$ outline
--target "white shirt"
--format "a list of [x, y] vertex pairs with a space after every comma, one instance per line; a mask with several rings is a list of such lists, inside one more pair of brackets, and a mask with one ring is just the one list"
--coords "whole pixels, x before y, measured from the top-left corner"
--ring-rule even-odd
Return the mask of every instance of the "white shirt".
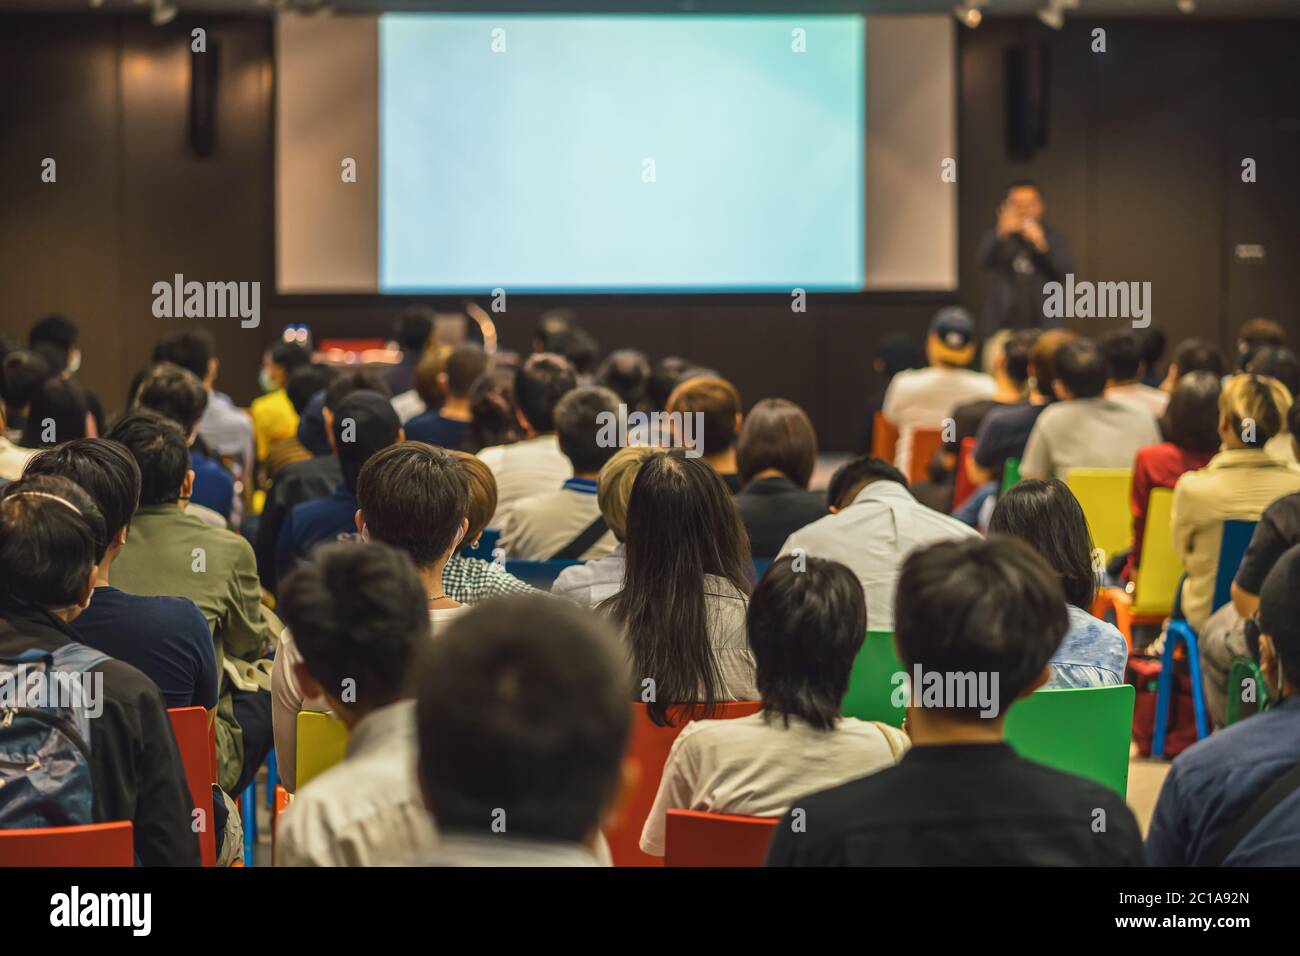
[[[595, 481], [571, 478], [559, 489], [519, 499], [504, 524], [498, 544], [509, 558], [528, 560], [549, 560], [580, 535], [600, 516]], [[607, 557], [618, 544], [611, 531], [607, 531], [579, 556], [586, 561]]]
[[252, 421], [248, 414], [239, 409], [227, 395], [213, 389], [209, 394], [209, 399], [198, 425], [198, 433], [208, 447], [218, 456], [229, 456], [238, 460], [240, 473], [236, 477], [247, 478], [253, 461], [254, 438]]
[[549, 434], [507, 445], [491, 446], [480, 451], [477, 456], [492, 472], [498, 485], [498, 506], [489, 528], [504, 528], [515, 503], [521, 498], [553, 491], [572, 476], [572, 465], [559, 449], [556, 435]]
[[951, 417], [957, 406], [980, 399], [992, 398], [996, 384], [991, 376], [970, 370], [935, 366], [921, 369], [906, 370], [895, 374], [887, 389], [882, 404], [882, 416], [899, 430], [894, 465], [905, 474], [909, 474], [913, 431], [919, 429], [942, 431], [945, 419]]
[[552, 584], [551, 593], [572, 600], [581, 605], [594, 607], [622, 590], [625, 568], [625, 545], [621, 543], [606, 557], [563, 569]]
[[[305, 696], [294, 672], [294, 665], [303, 659], [288, 628], [282, 631], [272, 670], [272, 705], [273, 731], [277, 760], [277, 768], [283, 785], [291, 792], [296, 788], [296, 742], [297, 714], [301, 711], [330, 712], [329, 703], [322, 698]], [[456, 608], [430, 609], [429, 614], [432, 632], [435, 636], [460, 614], [469, 608], [463, 605]]]
[[1135, 382], [1106, 388], [1105, 397], [1112, 401], [1141, 409], [1157, 419], [1164, 415], [1169, 401], [1169, 393], [1139, 382]]
[[411, 419], [427, 411], [427, 406], [416, 390], [412, 389], [395, 395], [391, 400], [391, 404], [403, 425]]
[[0, 479], [15, 481], [21, 478], [23, 470], [29, 460], [37, 454], [37, 450], [24, 448], [11, 442], [4, 435], [0, 433]]
[[402, 700], [368, 713], [350, 731], [345, 759], [310, 781], [294, 799], [278, 823], [277, 864], [287, 866], [340, 866], [415, 865], [429, 855], [435, 843], [435, 828], [422, 799], [416, 771], [418, 747], [414, 700]]
[[430, 866], [463, 867], [590, 867], [607, 866], [593, 850], [581, 844], [516, 838], [503, 833], [498, 835], [486, 836], [453, 834], [442, 837], [425, 863]]
[[899, 570], [907, 554], [917, 547], [945, 540], [958, 540], [978, 536], [978, 532], [958, 520], [920, 504], [903, 485], [888, 480], [878, 480], [864, 487], [852, 503], [837, 513], [826, 515], [792, 534], [781, 548], [782, 557], [800, 547], [808, 556], [836, 560], [848, 566], [860, 579], [866, 595], [868, 627], [872, 630], [893, 631], [893, 601]]
[[800, 797], [839, 785], [895, 764], [911, 743], [900, 729], [844, 716], [832, 731], [819, 730], [798, 718], [790, 718], [788, 728], [780, 715], [760, 713], [729, 720], [704, 720], [687, 723], [674, 742], [664, 768], [655, 802], [643, 829], [639, 847], [647, 854], [663, 856], [665, 847], [666, 810], [677, 809], [767, 817], [783, 817]]

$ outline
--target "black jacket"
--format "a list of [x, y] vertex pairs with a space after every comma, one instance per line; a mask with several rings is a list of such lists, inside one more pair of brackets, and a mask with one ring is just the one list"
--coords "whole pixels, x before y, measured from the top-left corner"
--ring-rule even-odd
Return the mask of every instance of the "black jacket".
[[787, 477], [778, 476], [752, 480], [734, 498], [750, 539], [752, 556], [760, 559], [775, 558], [788, 537], [794, 532], [828, 513], [825, 493], [802, 489]]
[[[142, 865], [201, 865], [199, 841], [192, 827], [192, 803], [184, 771], [160, 689], [135, 667], [110, 658], [92, 670], [103, 674], [103, 712], [91, 720], [91, 770], [94, 789], [93, 816], [95, 822], [129, 820], [133, 823], [135, 855]], [[29, 649], [52, 650], [75, 641], [75, 635], [66, 623], [38, 607], [7, 604], [0, 606], [0, 657], [15, 657]]]

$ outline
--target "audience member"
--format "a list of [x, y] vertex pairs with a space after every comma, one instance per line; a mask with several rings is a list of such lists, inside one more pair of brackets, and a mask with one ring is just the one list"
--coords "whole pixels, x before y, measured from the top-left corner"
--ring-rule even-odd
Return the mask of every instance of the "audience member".
[[24, 448], [15, 444], [8, 438], [3, 408], [0, 408], [0, 480], [7, 481], [17, 480], [22, 474], [25, 465], [37, 452], [37, 450]]
[[518, 424], [525, 438], [517, 442], [483, 448], [478, 455], [492, 470], [498, 486], [499, 501], [493, 527], [504, 528], [517, 501], [522, 498], [551, 491], [572, 476], [571, 464], [559, 447], [554, 420], [555, 408], [561, 398], [577, 385], [575, 371], [568, 361], [552, 353], [538, 353], [530, 357], [516, 375], [514, 387]]
[[867, 401], [866, 434], [861, 450], [869, 455], [873, 448], [876, 413], [881, 412], [885, 395], [894, 377], [903, 370], [923, 368], [926, 361], [912, 338], [902, 334], [888, 334], [881, 340], [872, 367], [880, 386], [870, 393]]
[[408, 555], [381, 543], [325, 546], [283, 581], [280, 606], [300, 659], [295, 665], [295, 678], [307, 697], [323, 699], [349, 730], [346, 756], [302, 788], [277, 824], [277, 864], [289, 866], [362, 866], [422, 862], [434, 845], [434, 834], [415, 773], [417, 742], [414, 701], [405, 692], [411, 670], [431, 635], [423, 584]]
[[1116, 402], [1104, 396], [1109, 373], [1105, 359], [1096, 345], [1085, 339], [1076, 339], [1061, 346], [1054, 357], [1055, 389], [1060, 402], [1042, 410], [1026, 443], [1020, 471], [1023, 478], [1064, 478], [1071, 468], [1130, 468], [1139, 449], [1160, 442], [1161, 436], [1154, 417], [1145, 410]]
[[1141, 342], [1133, 331], [1115, 329], [1098, 338], [1098, 346], [1106, 363], [1108, 377], [1104, 392], [1106, 399], [1145, 411], [1157, 420], [1164, 415], [1170, 394], [1141, 382], [1142, 362]]
[[52, 796], [31, 795], [33, 812], [39, 812], [46, 826], [130, 820], [136, 861], [147, 866], [199, 865], [199, 843], [191, 826], [191, 798], [161, 692], [149, 678], [133, 667], [79, 643], [71, 625], [92, 601], [97, 556], [107, 539], [103, 520], [89, 495], [67, 479], [42, 475], [8, 484], [0, 501], [0, 658], [9, 659], [8, 672], [14, 673], [12, 660], [32, 650], [51, 654], [56, 672], [85, 675], [87, 691], [74, 702], [81, 731], [88, 739], [86, 758], [91, 778], [90, 820], [75, 818], [75, 807], [58, 803], [61, 797], [77, 799], [69, 768], [51, 767], [43, 777], [45, 785], [53, 785]]
[[836, 562], [809, 559], [797, 568], [793, 559], [783, 557], [770, 568], [753, 592], [747, 616], [749, 644], [757, 664], [757, 685], [763, 706], [759, 713], [736, 719], [694, 721], [686, 725], [673, 743], [652, 809], [644, 825], [639, 847], [655, 857], [664, 855], [666, 810], [681, 809], [756, 816], [783, 816], [799, 798], [896, 764], [909, 745], [907, 737], [893, 726], [841, 716], [842, 700], [847, 691], [853, 664], [866, 636], [868, 621], [862, 588], [851, 570]]
[[764, 399], [756, 404], [744, 421], [737, 444], [736, 460], [742, 487], [735, 497], [735, 502], [749, 537], [752, 553], [757, 558], [774, 558], [790, 534], [826, 514], [826, 499], [823, 493], [807, 490], [817, 459], [817, 438], [812, 422], [799, 406], [783, 399]]
[[905, 477], [893, 466], [881, 460], [863, 456], [844, 464], [833, 474], [826, 493], [830, 513], [793, 533], [779, 550], [781, 555], [800, 553], [841, 562], [857, 574], [866, 595], [868, 618], [874, 630], [893, 629], [893, 601], [898, 571], [906, 555], [916, 547], [942, 540], [959, 539], [975, 536], [976, 532], [964, 523], [919, 504], [909, 492]]
[[437, 374], [438, 387], [443, 396], [441, 404], [411, 418], [406, 423], [405, 427], [408, 438], [453, 450], [461, 450], [468, 439], [472, 419], [470, 393], [472, 386], [488, 370], [488, 356], [480, 346], [467, 344], [457, 348], [446, 358], [445, 365]]
[[[938, 675], [948, 688], [937, 707], [914, 685], [906, 724], [913, 745], [897, 766], [798, 800], [800, 827], [794, 828], [790, 814], [778, 826], [768, 853], [768, 866], [1143, 865], [1139, 827], [1123, 799], [1107, 787], [1020, 757], [1003, 739], [1007, 708], [1051, 678], [1049, 663], [1069, 625], [1061, 588], [1038, 554], [1021, 542], [1006, 538], [938, 543], [909, 555], [898, 580], [895, 644], [908, 676]], [[963, 692], [985, 679], [984, 692]]]
[[1092, 542], [1085, 514], [1066, 484], [1056, 479], [1047, 481], [1031, 479], [1018, 483], [999, 498], [989, 523], [989, 533], [1013, 536], [1031, 544], [1048, 568], [1058, 576], [1067, 604], [1069, 628], [1050, 659], [1051, 676], [1043, 686], [1053, 688], [1112, 686], [1123, 683], [1128, 653], [1127, 641], [1114, 626], [1090, 614], [1103, 562], [1094, 559]]
[[[1275, 379], [1283, 384], [1293, 397], [1300, 395], [1300, 361], [1291, 349], [1283, 347], [1264, 346], [1255, 352], [1250, 362], [1248, 371]], [[1281, 461], [1297, 462], [1292, 433], [1288, 429], [1274, 436], [1265, 447], [1267, 453]]]
[[31, 399], [23, 430], [18, 442], [20, 446], [33, 449], [50, 448], [62, 442], [88, 436], [87, 424], [90, 419], [86, 395], [79, 385], [70, 379], [54, 376], [47, 379], [37, 387]]
[[717, 701], [758, 700], [753, 659], [745, 637], [745, 616], [753, 571], [747, 538], [725, 484], [702, 458], [687, 458], [682, 448], [654, 454], [643, 462], [632, 487], [627, 518], [625, 574], [622, 589], [599, 606], [624, 630], [639, 700], [647, 704], [650, 719], [659, 726], [674, 722], [668, 708], [678, 704], [705, 703], [707, 716]]
[[253, 400], [249, 410], [253, 424], [256, 456], [259, 461], [265, 461], [274, 443], [295, 437], [299, 418], [286, 391], [289, 378], [295, 370], [310, 364], [312, 356], [307, 349], [295, 342], [281, 341], [266, 351], [259, 382], [264, 394]]
[[168, 707], [201, 706], [214, 713], [218, 702], [218, 677], [212, 636], [204, 616], [193, 602], [183, 597], [133, 595], [110, 585], [112, 566], [125, 545], [141, 489], [141, 471], [129, 451], [119, 443], [104, 439], [78, 439], [38, 455], [27, 467], [26, 477], [51, 476], [69, 479], [90, 496], [103, 519], [106, 533], [102, 548], [97, 545], [92, 600], [71, 625], [78, 641], [137, 668], [158, 686]]
[[650, 364], [644, 353], [633, 349], [621, 349], [613, 352], [599, 365], [594, 376], [595, 384], [609, 388], [618, 395], [628, 414], [636, 411], [649, 412], [659, 407], [652, 401], [650, 389], [652, 373]]
[[[49, 373], [71, 381], [82, 366], [82, 353], [78, 345], [79, 331], [75, 323], [60, 315], [50, 315], [33, 324], [29, 332], [28, 340], [29, 348], [43, 354], [50, 366]], [[100, 400], [92, 390], [78, 384], [78, 390], [83, 397], [92, 420], [83, 434], [93, 437], [103, 433], [105, 421]]]
[[624, 760], [632, 718], [627, 702], [632, 688], [616, 637], [599, 618], [568, 603], [539, 596], [502, 599], [469, 611], [430, 646], [420, 672], [417, 711], [419, 745], [418, 772], [426, 802], [440, 834], [428, 863], [441, 866], [600, 866], [601, 828], [617, 807], [635, 772]]
[[[523, 593], [535, 593], [536, 589], [513, 575], [496, 559], [504, 555], [500, 548], [495, 549], [493, 561], [471, 556], [464, 551], [479, 545], [480, 538], [495, 512], [497, 504], [497, 487], [491, 471], [475, 456], [465, 451], [453, 451], [452, 455], [460, 462], [467, 483], [468, 499], [466, 519], [468, 526], [459, 546], [445, 565], [442, 577], [444, 592], [452, 599], [462, 604], [478, 604], [492, 597]], [[576, 566], [585, 567], [597, 562]]]
[[1258, 521], [1265, 508], [1284, 495], [1300, 490], [1300, 466], [1268, 456], [1264, 449], [1269, 440], [1284, 429], [1292, 401], [1285, 387], [1272, 378], [1247, 373], [1234, 376], [1225, 383], [1219, 398], [1219, 432], [1222, 448], [1202, 470], [1185, 472], [1175, 484], [1171, 520], [1173, 542], [1187, 572], [1180, 594], [1181, 612], [1192, 627], [1200, 630], [1211, 615], [1224, 520]]
[[1217, 378], [1223, 378], [1226, 371], [1225, 363], [1222, 355], [1216, 347], [1202, 340], [1196, 339], [1183, 340], [1174, 351], [1167, 373], [1160, 387], [1163, 391], [1171, 392], [1179, 380], [1185, 375], [1198, 371], [1210, 372]]
[[619, 403], [615, 392], [596, 386], [581, 386], [565, 394], [554, 407], [554, 425], [559, 448], [571, 464], [572, 474], [559, 488], [518, 499], [503, 525], [499, 544], [508, 557], [527, 560], [600, 559], [611, 553], [618, 543], [608, 528], [597, 502], [597, 480], [602, 467], [618, 449], [617, 434], [610, 438], [610, 424], [617, 422]]
[[393, 339], [401, 353], [399, 362], [385, 370], [382, 377], [391, 395], [396, 396], [413, 389], [416, 368], [433, 335], [434, 325], [434, 312], [428, 306], [412, 305], [402, 310], [395, 318], [393, 328]]
[[1270, 695], [1277, 701], [1271, 709], [1239, 722], [1197, 742], [1176, 757], [1165, 779], [1151, 821], [1146, 846], [1147, 863], [1156, 866], [1293, 866], [1300, 846], [1300, 803], [1297, 799], [1297, 766], [1300, 759], [1300, 618], [1300, 548], [1293, 548], [1280, 558], [1259, 589], [1258, 613], [1251, 623], [1256, 635], [1259, 665]]
[[1165, 373], [1159, 368], [1159, 363], [1164, 354], [1167, 343], [1165, 334], [1159, 329], [1150, 326], [1139, 333], [1139, 350], [1140, 360], [1139, 379], [1143, 384], [1158, 389], [1163, 382]]
[[1238, 335], [1237, 348], [1237, 371], [1247, 371], [1257, 352], [1266, 347], [1281, 348], [1286, 346], [1286, 332], [1283, 326], [1277, 322], [1266, 318], [1254, 318], [1243, 323]]
[[975, 355], [974, 322], [963, 308], [952, 306], [939, 310], [932, 320], [926, 342], [927, 368], [899, 372], [892, 380], [885, 394], [882, 409], [883, 418], [899, 432], [894, 464], [904, 475], [911, 472], [913, 435], [918, 430], [942, 431], [947, 420], [958, 406], [977, 399], [993, 397], [995, 381], [985, 374], [967, 369]]
[[32, 351], [19, 349], [7, 353], [0, 369], [0, 394], [3, 398], [7, 438], [13, 442], [20, 442], [33, 398], [52, 373], [46, 361], [38, 354]]
[[515, 370], [496, 365], [477, 380], [470, 389], [469, 400], [471, 419], [465, 450], [476, 451], [499, 445], [509, 445], [519, 441], [524, 436], [519, 421], [519, 414], [514, 394]]
[[667, 356], [654, 364], [648, 385], [649, 397], [654, 409], [666, 410], [669, 396], [688, 372], [697, 368], [696, 364], [685, 358], [678, 356]]
[[681, 415], [683, 433], [675, 436], [675, 440], [682, 448], [689, 448], [718, 473], [732, 495], [739, 491], [741, 485], [736, 458], [736, 444], [742, 424], [742, 403], [740, 393], [729, 381], [710, 375], [695, 375], [684, 378], [670, 394], [666, 409], [670, 415]]
[[[1278, 497], [1262, 513], [1231, 588], [1232, 600], [1242, 620], [1251, 618], [1258, 608], [1258, 598], [1264, 579], [1283, 553], [1300, 543], [1300, 491]], [[1300, 401], [1293, 401], [1287, 416], [1291, 439], [1300, 455]]]

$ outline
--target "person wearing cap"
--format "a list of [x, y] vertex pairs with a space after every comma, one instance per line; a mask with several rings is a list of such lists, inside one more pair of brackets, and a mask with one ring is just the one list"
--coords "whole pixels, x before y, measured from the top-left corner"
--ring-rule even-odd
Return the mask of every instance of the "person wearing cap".
[[[1300, 688], [1300, 547], [1293, 547], [1279, 559], [1263, 582], [1257, 615], [1248, 624], [1247, 642], [1257, 646], [1257, 658], [1269, 694], [1276, 702], [1271, 709], [1234, 724], [1189, 747], [1174, 760], [1160, 792], [1145, 846], [1150, 865], [1196, 865], [1265, 866], [1294, 865], [1300, 857]], [[1265, 815], [1263, 796], [1275, 786], [1271, 797], [1280, 798]]]
[[894, 465], [906, 475], [910, 473], [913, 434], [919, 429], [941, 431], [957, 406], [980, 399], [991, 399], [996, 389], [993, 377], [966, 368], [975, 356], [975, 323], [966, 310], [954, 306], [941, 309], [933, 316], [926, 342], [928, 368], [901, 371], [894, 377], [886, 391], [882, 409], [883, 416], [899, 433]]
[[990, 284], [982, 320], [982, 333], [986, 337], [1003, 328], [1052, 328], [1060, 325], [1059, 320], [1044, 316], [1044, 284], [1063, 281], [1072, 268], [1064, 236], [1043, 223], [1045, 207], [1040, 189], [1030, 180], [1021, 180], [1011, 184], [1003, 201], [998, 208], [996, 225], [985, 234], [977, 253], [978, 263], [989, 274]]
[[387, 397], [372, 391], [357, 391], [340, 401], [337, 407], [324, 409], [331, 448], [339, 461], [342, 478], [329, 497], [299, 503], [287, 515], [277, 540], [276, 549], [277, 578], [281, 581], [297, 562], [306, 558], [312, 547], [321, 542], [351, 535], [355, 530], [354, 517], [357, 511], [356, 485], [361, 468], [375, 453], [404, 439], [404, 433], [397, 413]]

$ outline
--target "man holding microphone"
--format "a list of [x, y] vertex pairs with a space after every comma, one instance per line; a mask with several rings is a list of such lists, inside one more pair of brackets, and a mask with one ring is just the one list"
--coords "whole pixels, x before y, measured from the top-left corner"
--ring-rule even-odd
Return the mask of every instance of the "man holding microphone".
[[1044, 284], [1054, 281], [1063, 282], [1071, 267], [1064, 237], [1043, 224], [1044, 202], [1036, 184], [1027, 179], [1011, 183], [1006, 197], [999, 207], [996, 226], [987, 233], [979, 246], [978, 259], [982, 267], [993, 275], [984, 311], [982, 333], [986, 338], [1001, 329], [1048, 328], [1058, 326], [1060, 321], [1043, 316]]

